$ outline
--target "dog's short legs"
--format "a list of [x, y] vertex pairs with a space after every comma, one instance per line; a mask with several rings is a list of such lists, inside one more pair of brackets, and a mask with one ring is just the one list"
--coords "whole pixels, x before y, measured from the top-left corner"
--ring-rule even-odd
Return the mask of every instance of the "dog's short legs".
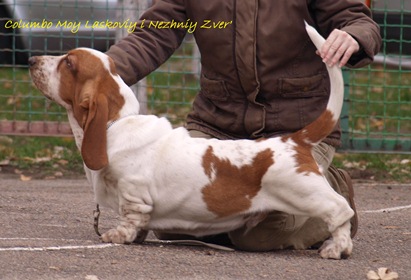
[[336, 259], [347, 258], [351, 255], [353, 246], [350, 234], [350, 221], [346, 221], [343, 225], [339, 227], [332, 233], [332, 237], [324, 242], [322, 246], [320, 247], [319, 252], [322, 258], [332, 259]]
[[149, 224], [150, 217], [150, 213], [153, 207], [147, 205], [123, 200], [122, 198], [123, 203], [120, 206], [120, 224], [115, 228], [108, 231], [102, 235], [102, 240], [105, 242], [109, 242], [122, 244], [127, 243], [131, 243], [135, 241], [139, 243], [143, 242], [146, 236], [147, 231], [143, 229]]
[[346, 258], [351, 254], [353, 245], [350, 235], [350, 220], [353, 216], [354, 212], [349, 205], [347, 201], [343, 197], [333, 190], [324, 177], [319, 176], [310, 178], [310, 180], [305, 182], [304, 188], [298, 185], [291, 185], [287, 186], [293, 191], [288, 192], [287, 201], [287, 207], [281, 210], [288, 213], [300, 215], [305, 214], [312, 217], [319, 217], [326, 223], [331, 236], [329, 240], [325, 241], [319, 251], [321, 257], [329, 259], [335, 259]]
[[147, 234], [146, 227], [150, 220], [150, 215], [153, 209], [150, 196], [150, 195], [144, 191], [147, 190], [144, 183], [135, 179], [133, 180], [119, 179], [115, 187], [118, 193], [118, 212], [120, 216], [120, 224], [115, 228], [111, 229], [102, 235], [103, 242], [109, 242], [122, 244], [135, 242], [139, 243], [143, 242]]
[[151, 215], [136, 212], [134, 213], [127, 212], [129, 213], [121, 213], [120, 224], [115, 228], [108, 231], [102, 235], [102, 240], [105, 242], [120, 243], [118, 244], [131, 243], [135, 241], [142, 243], [142, 239], [144, 239], [146, 235], [145, 233], [146, 231], [142, 229], [148, 224]]
[[347, 258], [351, 255], [353, 247], [350, 230], [351, 227], [350, 220], [354, 214], [354, 212], [351, 208], [346, 200], [341, 196], [334, 192], [334, 200], [331, 195], [327, 198], [328, 200], [327, 207], [324, 207], [322, 217], [327, 224], [332, 237], [325, 241], [319, 250], [320, 256], [327, 259], [336, 259]]

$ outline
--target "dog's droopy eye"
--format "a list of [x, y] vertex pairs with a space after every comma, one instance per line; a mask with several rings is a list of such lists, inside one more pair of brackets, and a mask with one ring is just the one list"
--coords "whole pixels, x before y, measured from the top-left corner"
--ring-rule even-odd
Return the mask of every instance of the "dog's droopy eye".
[[69, 58], [68, 55], [64, 60], [68, 68], [72, 69], [73, 67], [72, 63]]
[[75, 68], [75, 57], [69, 54], [68, 55], [67, 54], [65, 58], [64, 56], [64, 63], [69, 70], [73, 71], [77, 70]]

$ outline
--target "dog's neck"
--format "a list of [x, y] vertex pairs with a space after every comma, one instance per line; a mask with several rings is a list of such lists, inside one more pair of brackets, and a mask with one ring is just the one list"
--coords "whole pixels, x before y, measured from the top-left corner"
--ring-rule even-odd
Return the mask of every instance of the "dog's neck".
[[129, 114], [127, 114], [116, 119], [110, 122], [108, 122], [107, 126], [107, 130], [114, 125], [119, 121], [125, 118], [132, 116], [136, 116], [139, 114], [133, 113]]
[[73, 135], [74, 136], [77, 148], [81, 151], [81, 148], [84, 135], [84, 132], [80, 125], [78, 123], [74, 116], [73, 110], [71, 109], [67, 109], [68, 118]]
[[120, 79], [116, 80], [120, 86], [120, 95], [124, 98], [125, 102], [119, 113], [119, 117], [114, 120], [109, 121], [107, 125], [107, 129], [108, 129], [116, 123], [121, 120], [130, 116], [135, 116], [139, 115], [139, 103], [133, 91]]
[[113, 76], [113, 77], [115, 81], [116, 81], [120, 88], [119, 91], [120, 95], [124, 98], [124, 104], [119, 113], [119, 119], [132, 115], [137, 115], [139, 114], [140, 106], [135, 94], [134, 93], [129, 86], [127, 86], [121, 78], [117, 75]]

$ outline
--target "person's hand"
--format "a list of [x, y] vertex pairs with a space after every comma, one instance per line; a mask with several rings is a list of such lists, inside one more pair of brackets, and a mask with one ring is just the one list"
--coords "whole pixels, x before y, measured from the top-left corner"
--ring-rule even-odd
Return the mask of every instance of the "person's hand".
[[326, 40], [324, 44], [318, 54], [328, 66], [332, 66], [338, 64], [339, 67], [343, 67], [348, 61], [352, 55], [360, 50], [360, 47], [358, 43], [351, 35], [344, 31], [338, 29], [334, 29]]

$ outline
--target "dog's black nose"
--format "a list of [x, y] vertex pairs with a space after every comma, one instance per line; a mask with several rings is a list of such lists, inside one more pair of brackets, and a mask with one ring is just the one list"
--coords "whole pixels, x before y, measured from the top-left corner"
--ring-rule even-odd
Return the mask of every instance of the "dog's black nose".
[[30, 67], [34, 66], [37, 62], [37, 58], [35, 55], [34, 57], [30, 57], [28, 60], [28, 64]]

